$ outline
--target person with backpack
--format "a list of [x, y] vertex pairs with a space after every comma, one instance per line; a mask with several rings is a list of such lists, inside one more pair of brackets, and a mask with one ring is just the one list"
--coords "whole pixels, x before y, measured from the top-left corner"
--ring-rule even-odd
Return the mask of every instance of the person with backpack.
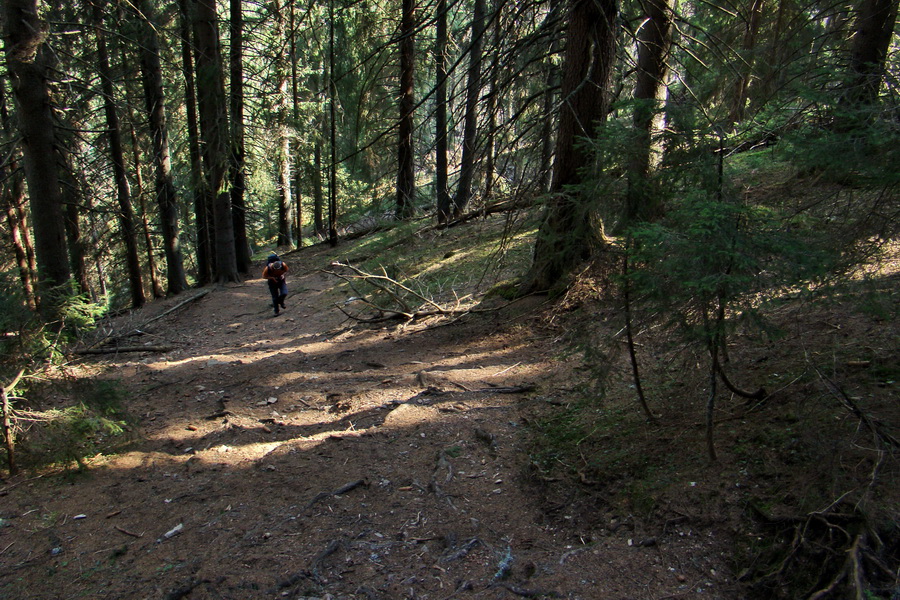
[[267, 281], [273, 304], [275, 316], [279, 315], [281, 309], [286, 309], [285, 302], [288, 291], [286, 281], [286, 275], [289, 270], [287, 264], [280, 259], [275, 253], [268, 257], [266, 266], [263, 271], [262, 275]]

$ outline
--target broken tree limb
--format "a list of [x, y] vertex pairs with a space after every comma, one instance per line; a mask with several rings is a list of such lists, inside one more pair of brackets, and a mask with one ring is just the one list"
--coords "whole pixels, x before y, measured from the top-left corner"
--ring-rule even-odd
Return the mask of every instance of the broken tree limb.
[[211, 288], [207, 288], [199, 293], [178, 303], [176, 305], [144, 323], [139, 329], [145, 327], [151, 323], [155, 322], [176, 311], [184, 306], [205, 296], [211, 292]]
[[348, 483], [330, 492], [321, 492], [314, 497], [304, 508], [304, 510], [308, 509], [318, 502], [327, 498], [340, 495], [348, 492], [360, 486], [367, 486], [368, 484], [365, 479], [360, 479]]
[[77, 351], [76, 354], [83, 355], [97, 355], [142, 352], [167, 352], [176, 348], [173, 346], [154, 346], [132, 346], [112, 347], [90, 348]]
[[[213, 289], [207, 288], [196, 294], [183, 300], [174, 306], [147, 321], [124, 334], [116, 335], [111, 335], [101, 340], [89, 348], [80, 350], [75, 352], [77, 354], [102, 354], [120, 352], [126, 352], [143, 351], [141, 350], [109, 349], [99, 347], [105, 344], [109, 344], [118, 340], [130, 337], [135, 335], [146, 334], [143, 330], [150, 324], [157, 321], [191, 303], [209, 294]], [[147, 350], [150, 351], [167, 351], [172, 348], [165, 350]]]

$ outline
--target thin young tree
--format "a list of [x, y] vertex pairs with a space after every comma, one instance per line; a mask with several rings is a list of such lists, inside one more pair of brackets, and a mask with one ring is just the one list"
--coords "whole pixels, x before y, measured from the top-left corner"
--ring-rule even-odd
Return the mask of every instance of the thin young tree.
[[[294, 205], [292, 197], [292, 164], [290, 114], [289, 75], [287, 60], [283, 53], [278, 52], [274, 58], [274, 115], [276, 143], [275, 159], [277, 173], [278, 209], [278, 235], [277, 242], [279, 246], [290, 248], [294, 246], [293, 229], [293, 213]], [[279, 1], [275, 0], [272, 4], [272, 17], [274, 21], [274, 38], [280, 47], [285, 41], [287, 36], [284, 11]]]
[[231, 150], [231, 201], [237, 266], [240, 273], [249, 274], [252, 263], [246, 223], [246, 164], [244, 110], [244, 29], [243, 2], [239, 0], [230, 0], [230, 47], [229, 51], [231, 128], [230, 144]]
[[469, 60], [467, 79], [462, 143], [463, 147], [460, 168], [460, 174], [453, 200], [453, 216], [461, 215], [471, 199], [477, 148], [477, 138], [478, 104], [481, 92], [481, 71], [483, 40], [485, 29], [485, 0], [474, 0], [474, 5], [471, 29], [471, 39], [468, 50]]
[[415, 27], [414, 0], [402, 0], [402, 12], [399, 43], [400, 65], [400, 85], [399, 106], [400, 116], [398, 132], [398, 162], [396, 215], [398, 219], [409, 219], [415, 214], [416, 183], [415, 178], [413, 137], [415, 104], [414, 99], [414, 85], [415, 45], [414, 41]]
[[448, 123], [447, 90], [447, 44], [448, 40], [447, 19], [447, 0], [438, 0], [436, 4], [434, 61], [435, 65], [435, 89], [434, 93], [435, 111], [435, 178], [437, 217], [439, 223], [445, 223], [450, 220], [452, 213], [452, 200], [448, 187]]

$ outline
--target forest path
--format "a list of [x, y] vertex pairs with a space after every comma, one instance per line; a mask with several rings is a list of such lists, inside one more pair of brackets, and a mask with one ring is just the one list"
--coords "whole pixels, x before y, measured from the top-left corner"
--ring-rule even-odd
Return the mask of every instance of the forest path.
[[[140, 442], [121, 454], [95, 458], [84, 478], [43, 477], [4, 488], [0, 506], [6, 527], [0, 527], [0, 598], [360, 598], [365, 600], [535, 597], [590, 598], [656, 598], [669, 594], [692, 598], [719, 565], [707, 556], [706, 541], [690, 535], [664, 552], [625, 510], [579, 502], [576, 490], [532, 479], [525, 426], [541, 396], [516, 391], [532, 387], [551, 392], [558, 360], [529, 325], [529, 312], [506, 310], [467, 318], [446, 326], [363, 326], [350, 322], [333, 304], [347, 301], [335, 291], [336, 280], [317, 268], [327, 255], [312, 250], [285, 257], [292, 269], [286, 312], [272, 317], [267, 289], [260, 278], [217, 288], [146, 327], [146, 339], [175, 346], [168, 354], [114, 355], [87, 362], [83, 369], [121, 380], [129, 394], [128, 409], [140, 417]], [[157, 302], [114, 323], [115, 331], [128, 331], [184, 299]], [[709, 590], [695, 597], [722, 598]]]

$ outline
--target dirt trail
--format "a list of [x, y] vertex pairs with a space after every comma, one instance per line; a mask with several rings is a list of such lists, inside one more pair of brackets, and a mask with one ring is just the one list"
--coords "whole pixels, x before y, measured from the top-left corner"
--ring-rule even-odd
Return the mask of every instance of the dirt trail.
[[[399, 599], [502, 598], [732, 598], [717, 537], [678, 523], [659, 531], [570, 488], [545, 482], [539, 485], [530, 477], [525, 424], [554, 380], [557, 356], [533, 329], [525, 306], [467, 318], [442, 327], [353, 326], [333, 305], [347, 300], [334, 293], [335, 280], [312, 268], [321, 259], [313, 250], [286, 257], [293, 270], [286, 312], [273, 317], [261, 279], [221, 287], [148, 326], [146, 341], [177, 347], [167, 354], [125, 354], [88, 361], [83, 369], [121, 379], [129, 391], [128, 410], [139, 416], [140, 442], [123, 454], [93, 459], [87, 475], [23, 477], [0, 484], [0, 598], [163, 598], [214, 599], [297, 598]], [[159, 302], [114, 324], [116, 331], [126, 331], [182, 301], [184, 297]]]

